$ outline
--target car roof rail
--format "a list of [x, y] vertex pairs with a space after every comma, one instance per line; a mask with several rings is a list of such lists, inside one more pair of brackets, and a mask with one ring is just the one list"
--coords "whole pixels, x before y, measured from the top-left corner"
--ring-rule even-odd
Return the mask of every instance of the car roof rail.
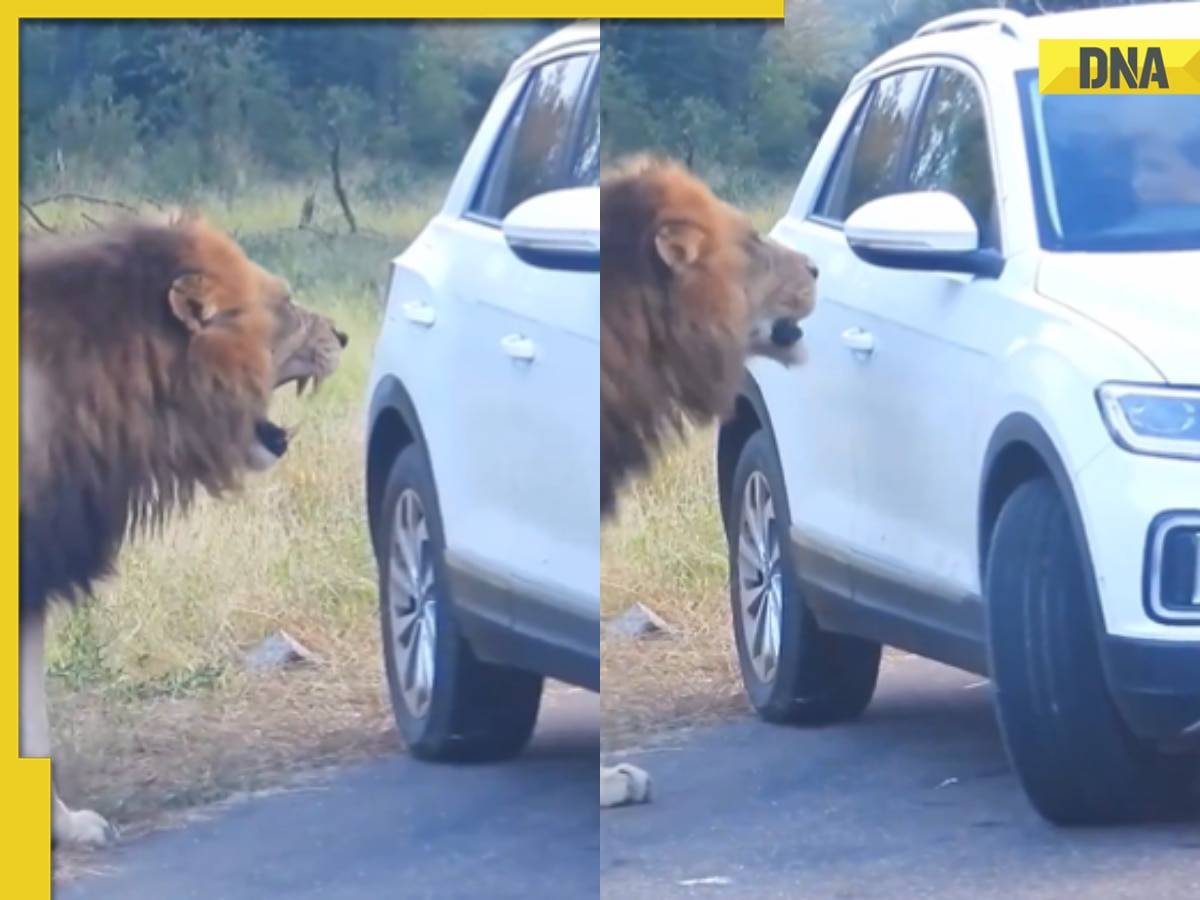
[[960, 30], [983, 26], [997, 26], [1002, 32], [1019, 39], [1028, 18], [1017, 10], [997, 8], [985, 8], [956, 13], [937, 18], [920, 27], [914, 34], [914, 38], [955, 30]]

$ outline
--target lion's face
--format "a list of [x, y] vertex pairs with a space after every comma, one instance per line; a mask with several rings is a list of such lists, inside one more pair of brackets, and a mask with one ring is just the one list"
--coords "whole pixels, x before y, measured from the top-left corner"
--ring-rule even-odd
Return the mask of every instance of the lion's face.
[[187, 223], [191, 235], [188, 273], [177, 278], [168, 293], [172, 310], [190, 331], [189, 354], [204, 370], [213, 388], [226, 401], [241, 405], [251, 414], [253, 426], [244, 436], [243, 456], [246, 467], [260, 472], [276, 462], [288, 449], [288, 432], [268, 418], [271, 392], [285, 384], [296, 383], [298, 392], [311, 382], [315, 386], [334, 371], [348, 339], [330, 319], [293, 303], [289, 283], [248, 259], [236, 242], [200, 220]]
[[804, 362], [803, 332], [799, 323], [814, 310], [816, 299], [817, 268], [808, 257], [787, 248], [778, 242], [753, 232], [745, 244], [747, 260], [744, 289], [751, 311], [749, 353], [774, 358], [787, 365]]
[[716, 198], [702, 182], [672, 164], [660, 164], [662, 193], [655, 233], [655, 249], [672, 276], [671, 292], [682, 299], [701, 298], [709, 305], [716, 294], [727, 302], [740, 303], [739, 314], [747, 340], [746, 353], [774, 358], [788, 365], [803, 361], [802, 330], [798, 323], [815, 309], [817, 268], [808, 257], [759, 234], [747, 216], [736, 208]]

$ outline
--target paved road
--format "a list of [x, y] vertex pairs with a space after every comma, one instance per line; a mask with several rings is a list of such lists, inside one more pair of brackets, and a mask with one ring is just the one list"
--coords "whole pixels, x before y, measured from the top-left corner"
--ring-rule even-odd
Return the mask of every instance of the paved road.
[[546, 898], [596, 898], [599, 857], [596, 765], [598, 750], [599, 704], [594, 694], [574, 692], [550, 697], [533, 744], [522, 758], [499, 766], [432, 766], [398, 755], [341, 771], [315, 789], [271, 795], [237, 805], [218, 817], [180, 830], [161, 832], [117, 849], [101, 862], [114, 872], [71, 882], [55, 891], [55, 900], [379, 900]]
[[666, 740], [657, 750], [625, 757], [650, 769], [655, 777], [655, 803], [605, 812], [601, 818], [603, 896], [615, 900], [667, 900], [678, 897], [743, 898], [831, 898], [1061, 900], [1167, 900], [1200, 898], [1200, 822], [1150, 827], [1061, 831], [1043, 823], [1027, 804], [1007, 764], [992, 717], [988, 687], [972, 676], [911, 657], [887, 661], [878, 696], [860, 723], [813, 731], [773, 727], [748, 718]]

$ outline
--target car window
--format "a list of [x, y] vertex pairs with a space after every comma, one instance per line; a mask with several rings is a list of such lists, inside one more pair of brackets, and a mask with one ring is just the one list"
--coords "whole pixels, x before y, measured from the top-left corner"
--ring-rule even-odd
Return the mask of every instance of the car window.
[[948, 192], [961, 199], [974, 218], [979, 230], [981, 246], [995, 247], [998, 243], [998, 215], [984, 104], [978, 90], [967, 75], [953, 69], [941, 68], [936, 71], [924, 108], [916, 139], [909, 179], [911, 190], [938, 190]]
[[501, 220], [517, 205], [532, 196], [569, 185], [572, 177], [572, 145], [573, 125], [587, 81], [592, 57], [577, 55], [547, 63], [534, 71], [495, 148], [489, 169], [471, 207], [471, 213], [492, 220]]
[[927, 70], [910, 70], [882, 78], [876, 83], [846, 138], [823, 191], [816, 211], [819, 216], [841, 223], [854, 211], [865, 203], [896, 190], [903, 177], [903, 163], [907, 139]]
[[1200, 250], [1200, 95], [1091, 94], [1087, 95], [1040, 94], [1037, 69], [1017, 73], [1028, 157], [1032, 177], [1041, 245], [1048, 249], [1069, 252], [1160, 252]]

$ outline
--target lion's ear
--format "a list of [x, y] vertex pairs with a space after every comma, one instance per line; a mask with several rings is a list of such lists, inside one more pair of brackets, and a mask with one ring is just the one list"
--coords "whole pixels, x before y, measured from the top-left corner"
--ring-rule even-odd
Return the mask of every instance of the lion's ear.
[[670, 222], [660, 226], [655, 235], [655, 247], [662, 261], [673, 270], [677, 271], [691, 266], [699, 259], [705, 238], [704, 232], [697, 226], [688, 222]]
[[214, 287], [210, 278], [198, 273], [187, 273], [176, 278], [169, 291], [169, 302], [174, 314], [190, 331], [195, 332], [202, 330], [217, 311], [212, 295]]

